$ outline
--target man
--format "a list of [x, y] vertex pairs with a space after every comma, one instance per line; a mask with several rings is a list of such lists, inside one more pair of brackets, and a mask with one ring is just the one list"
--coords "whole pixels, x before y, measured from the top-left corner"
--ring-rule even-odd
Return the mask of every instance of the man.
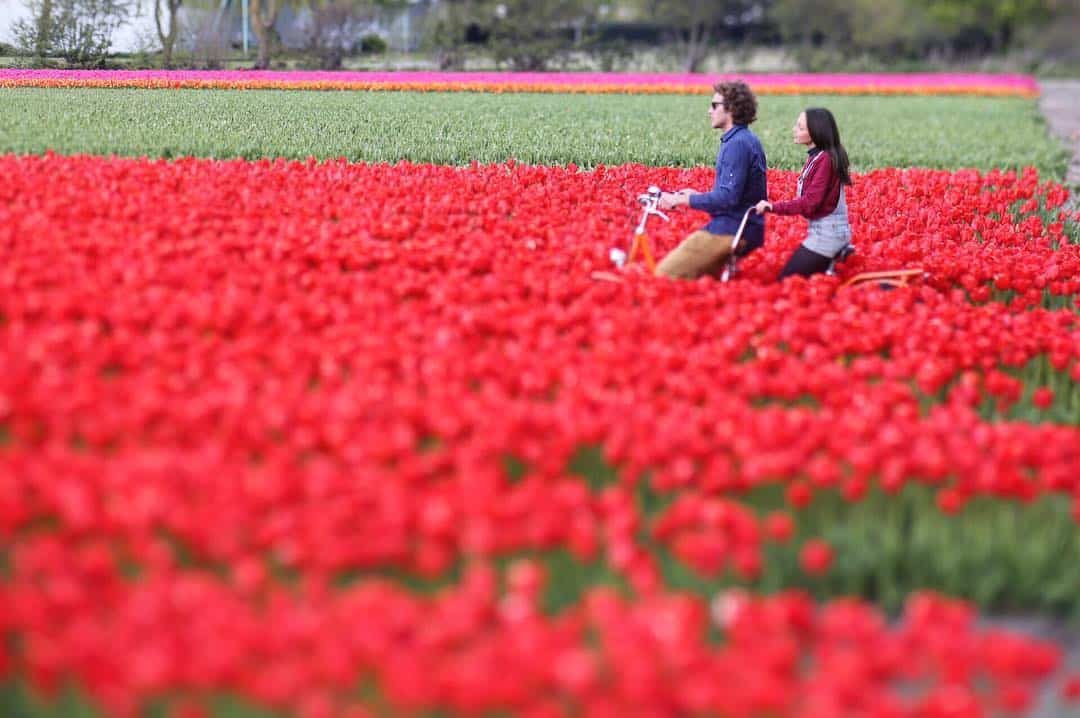
[[[656, 275], [677, 278], [695, 279], [706, 274], [715, 274], [723, 265], [730, 253], [735, 235], [746, 211], [767, 197], [766, 158], [760, 141], [747, 127], [756, 119], [757, 105], [756, 97], [743, 81], [716, 83], [710, 107], [711, 126], [723, 132], [716, 164], [716, 178], [711, 192], [702, 192], [686, 189], [676, 193], [663, 193], [659, 205], [664, 210], [684, 206], [709, 213], [712, 219], [705, 227], [689, 235], [656, 266]], [[761, 247], [764, 241], [764, 215], [751, 213], [740, 242], [739, 254]]]

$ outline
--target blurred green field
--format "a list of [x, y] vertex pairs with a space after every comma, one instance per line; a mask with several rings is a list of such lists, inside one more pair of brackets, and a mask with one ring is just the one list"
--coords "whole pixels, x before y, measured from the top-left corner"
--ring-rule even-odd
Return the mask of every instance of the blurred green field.
[[[0, 89], [0, 152], [41, 153], [50, 150], [64, 154], [83, 153], [162, 157], [345, 157], [353, 161], [392, 162], [403, 160], [448, 164], [516, 160], [532, 164], [576, 164], [585, 168], [626, 163], [687, 167], [713, 164], [719, 137], [707, 125], [707, 96], [653, 96], [381, 92], [46, 89]], [[1048, 132], [1035, 101], [1019, 98], [831, 96], [761, 96], [758, 121], [752, 126], [762, 139], [772, 168], [799, 169], [806, 155], [791, 142], [790, 128], [801, 108], [824, 105], [834, 112], [856, 171], [888, 166], [977, 169], [1036, 167], [1044, 177], [1062, 179], [1067, 165], [1067, 152]]]

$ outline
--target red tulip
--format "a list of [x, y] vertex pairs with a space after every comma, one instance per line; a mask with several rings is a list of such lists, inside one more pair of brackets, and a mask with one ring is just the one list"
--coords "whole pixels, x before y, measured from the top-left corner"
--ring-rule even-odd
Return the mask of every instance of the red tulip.
[[765, 523], [765, 534], [772, 540], [779, 543], [785, 543], [791, 539], [794, 534], [795, 528], [794, 522], [790, 514], [782, 512], [775, 512], [766, 517]]
[[805, 543], [800, 552], [800, 564], [805, 572], [811, 575], [820, 575], [826, 573], [831, 568], [834, 557], [834, 551], [829, 544], [819, 539], [811, 539]]
[[[841, 270], [841, 281], [858, 272], [920, 265], [928, 276], [893, 292], [843, 287], [832, 278], [773, 280], [806, 231], [799, 219], [769, 217], [768, 239], [733, 282], [675, 282], [627, 272], [620, 283], [591, 280], [612, 245], [625, 246], [643, 186], [707, 186], [709, 168], [471, 166], [181, 159], [174, 161], [48, 156], [0, 156], [0, 532], [11, 566], [0, 585], [0, 633], [20, 648], [0, 669], [46, 693], [72, 679], [110, 715], [132, 715], [147, 701], [231, 693], [262, 706], [313, 716], [358, 713], [356, 681], [372, 681], [382, 702], [367, 712], [551, 715], [771, 714], [786, 718], [854, 704], [892, 716], [912, 681], [927, 685], [926, 716], [1020, 703], [1056, 666], [1053, 652], [1033, 641], [981, 640], [970, 607], [926, 594], [913, 599], [902, 625], [890, 628], [872, 607], [854, 600], [816, 606], [803, 593], [747, 598], [725, 614], [722, 645], [706, 641], [707, 604], [665, 587], [657, 545], [703, 575], [752, 581], [767, 570], [761, 543], [791, 541], [796, 511], [838, 489], [847, 501], [861, 501], [873, 485], [893, 493], [916, 481], [935, 487], [943, 512], [957, 511], [969, 498], [1027, 502], [1045, 495], [1080, 496], [1080, 432], [1074, 425], [998, 420], [1049, 362], [1034, 402], [1067, 410], [1070, 392], [1046, 393], [1080, 379], [1076, 312], [1024, 305], [1080, 292], [1080, 247], [1061, 240], [1075, 217], [1026, 217], [1022, 205], [1061, 208], [1068, 192], [1030, 172], [882, 170], [857, 177], [848, 197], [858, 252]], [[547, 617], [538, 599], [563, 594], [547, 567], [568, 554], [589, 566], [598, 560], [635, 599], [596, 588]], [[679, 212], [650, 234], [660, 256], [702, 222], [699, 214]], [[804, 572], [820, 576], [842, 554], [812, 537], [799, 552]], [[760, 518], [743, 497], [756, 488], [786, 495], [789, 511]], [[770, 185], [780, 196], [794, 193], [795, 173], [770, 172]], [[1010, 304], [995, 299], [998, 284], [1018, 294]], [[974, 691], [987, 674], [998, 693]]]
[[1061, 688], [1062, 696], [1069, 701], [1076, 701], [1080, 700], [1080, 675], [1072, 675], [1066, 679]]

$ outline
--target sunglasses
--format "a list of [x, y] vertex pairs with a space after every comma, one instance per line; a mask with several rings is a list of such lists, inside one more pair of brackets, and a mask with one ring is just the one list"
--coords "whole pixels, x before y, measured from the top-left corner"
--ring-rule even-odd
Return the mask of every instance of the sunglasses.
[[714, 101], [710, 102], [711, 109], [715, 111], [718, 107], [722, 106], [723, 104], [722, 102]]

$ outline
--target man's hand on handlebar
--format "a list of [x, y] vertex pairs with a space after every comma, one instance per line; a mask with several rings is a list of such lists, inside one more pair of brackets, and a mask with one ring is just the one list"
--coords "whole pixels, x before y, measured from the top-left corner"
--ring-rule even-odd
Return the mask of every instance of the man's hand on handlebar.
[[688, 189], [684, 189], [677, 192], [666, 192], [662, 193], [659, 203], [659, 208], [663, 210], [670, 210], [682, 206], [688, 206], [690, 195], [697, 193], [693, 190]]
[[772, 211], [773, 208], [772, 203], [767, 200], [760, 200], [754, 208], [757, 215], [761, 215], [768, 211]]

